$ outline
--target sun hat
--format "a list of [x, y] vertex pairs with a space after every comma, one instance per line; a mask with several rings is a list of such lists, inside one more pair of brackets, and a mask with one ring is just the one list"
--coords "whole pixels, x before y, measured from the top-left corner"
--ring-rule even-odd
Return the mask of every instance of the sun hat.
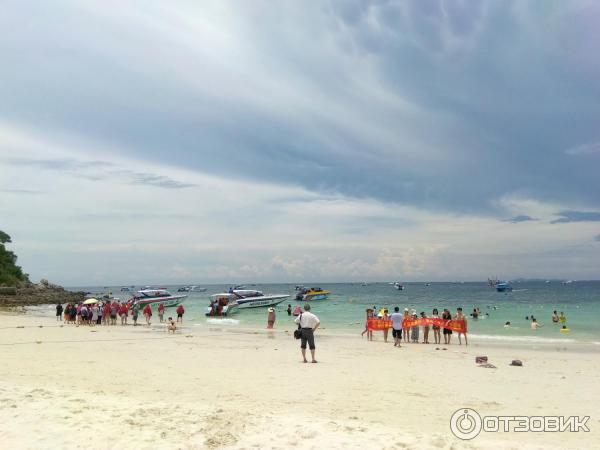
[[270, 307], [269, 309], [268, 307], [268, 312], [274, 312], [274, 308]]

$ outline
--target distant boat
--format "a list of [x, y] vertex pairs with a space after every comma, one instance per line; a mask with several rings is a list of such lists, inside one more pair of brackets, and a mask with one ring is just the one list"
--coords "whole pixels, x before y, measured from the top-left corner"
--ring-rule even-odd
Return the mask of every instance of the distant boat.
[[398, 282], [396, 282], [392, 285], [394, 285], [395, 289], [400, 290], [405, 290], [405, 286], [402, 284]]
[[509, 292], [513, 290], [512, 286], [507, 282], [498, 282], [495, 287], [498, 292]]
[[128, 287], [121, 287], [120, 291], [123, 292], [130, 292], [130, 288]]

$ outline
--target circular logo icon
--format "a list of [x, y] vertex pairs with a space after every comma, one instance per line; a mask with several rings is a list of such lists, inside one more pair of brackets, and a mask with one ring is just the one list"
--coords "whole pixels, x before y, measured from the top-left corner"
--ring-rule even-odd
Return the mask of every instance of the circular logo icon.
[[451, 416], [450, 423], [450, 428], [453, 434], [460, 439], [465, 440], [470, 440], [476, 437], [481, 432], [482, 426], [482, 420], [480, 415], [475, 410], [468, 408], [463, 408], [458, 410]]

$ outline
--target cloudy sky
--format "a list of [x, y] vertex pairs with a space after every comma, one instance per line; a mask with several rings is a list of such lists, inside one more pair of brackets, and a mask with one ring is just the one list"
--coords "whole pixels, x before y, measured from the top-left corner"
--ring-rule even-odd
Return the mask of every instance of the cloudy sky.
[[10, 234], [20, 263], [34, 280], [44, 277], [66, 285], [274, 281], [475, 280], [489, 276], [600, 279], [600, 3], [593, 1], [443, 1], [175, 1], [6, 1], [0, 9], [0, 229]]

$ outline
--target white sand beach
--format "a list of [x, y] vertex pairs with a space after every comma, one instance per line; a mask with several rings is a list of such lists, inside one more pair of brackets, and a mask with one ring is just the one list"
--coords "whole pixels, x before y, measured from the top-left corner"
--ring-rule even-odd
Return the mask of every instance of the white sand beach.
[[[148, 449], [257, 448], [263, 449], [308, 448], [363, 448], [384, 449], [413, 448], [509, 448], [570, 449], [593, 448], [598, 444], [600, 421], [598, 394], [600, 354], [550, 347], [544, 350], [450, 345], [445, 352], [434, 345], [408, 344], [397, 350], [391, 343], [369, 342], [357, 336], [336, 334], [326, 329], [317, 331], [317, 364], [302, 364], [297, 342], [279, 323], [274, 330], [242, 330], [218, 325], [208, 328], [187, 326], [170, 336], [159, 327], [59, 327], [54, 319], [4, 313], [0, 317], [0, 439], [5, 449], [89, 448], [93, 449], [140, 448]], [[482, 415], [566, 415], [589, 416], [589, 433], [482, 433], [471, 441], [462, 441], [452, 435], [449, 427], [450, 416], [461, 407], [473, 408]], [[496, 369], [477, 367], [474, 356], [486, 354]], [[522, 359], [523, 367], [508, 366], [512, 359]]]

